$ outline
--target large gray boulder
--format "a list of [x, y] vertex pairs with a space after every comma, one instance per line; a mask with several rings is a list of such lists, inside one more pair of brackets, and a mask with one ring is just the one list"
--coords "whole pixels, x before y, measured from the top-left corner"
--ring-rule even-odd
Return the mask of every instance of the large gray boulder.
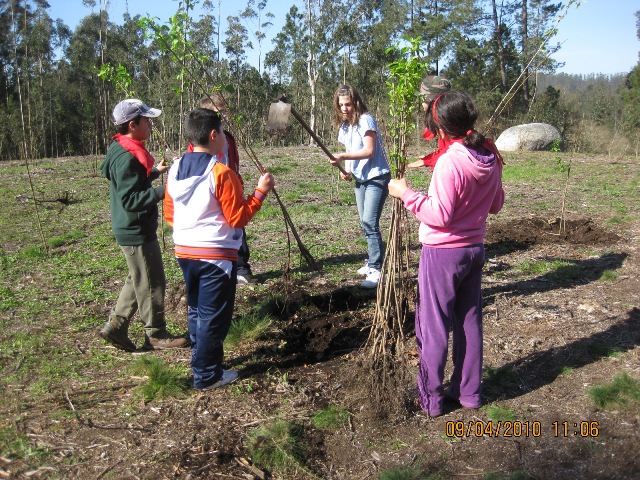
[[532, 123], [515, 126], [507, 129], [501, 133], [495, 143], [497, 147], [500, 151], [538, 151], [549, 150], [555, 140], [560, 141], [561, 135], [558, 129], [551, 125], [543, 123]]

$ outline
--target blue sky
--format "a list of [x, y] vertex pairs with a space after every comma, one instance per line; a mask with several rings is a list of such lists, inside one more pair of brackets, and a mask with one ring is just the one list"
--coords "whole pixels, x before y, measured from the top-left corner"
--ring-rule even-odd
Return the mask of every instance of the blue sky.
[[582, 0], [579, 7], [571, 6], [566, 15], [558, 24], [559, 33], [552, 41], [562, 43], [562, 48], [552, 57], [566, 64], [558, 71], [573, 74], [603, 73], [608, 74], [628, 72], [639, 63], [640, 41], [637, 37], [635, 12], [640, 10], [640, 0]]
[[[566, 64], [557, 71], [572, 74], [602, 73], [606, 74], [627, 73], [639, 63], [640, 42], [637, 37], [635, 12], [640, 10], [640, 0], [581, 0], [579, 7], [572, 6], [558, 25], [559, 34], [551, 41], [562, 43], [562, 49], [552, 57]], [[108, 10], [112, 21], [119, 23], [127, 7], [131, 15], [141, 14], [159, 17], [163, 23], [177, 10], [178, 0], [157, 0], [153, 3], [146, 0], [108, 0]], [[75, 28], [80, 19], [91, 13], [91, 9], [83, 5], [82, 0], [49, 0], [50, 14], [53, 18], [61, 18], [70, 28]], [[294, 4], [293, 0], [268, 0], [266, 11], [273, 13], [276, 17], [274, 24], [267, 33], [268, 38], [263, 44], [263, 55], [272, 49], [270, 38], [280, 30], [290, 6]], [[221, 16], [223, 20], [222, 31], [226, 30], [226, 18], [231, 15], [237, 15], [246, 5], [246, 0], [235, 1], [221, 0]], [[248, 53], [248, 60], [257, 67], [257, 47], [255, 53]], [[213, 0], [216, 8], [214, 13], [217, 17], [217, 1]], [[105, 0], [96, 0], [97, 5]]]

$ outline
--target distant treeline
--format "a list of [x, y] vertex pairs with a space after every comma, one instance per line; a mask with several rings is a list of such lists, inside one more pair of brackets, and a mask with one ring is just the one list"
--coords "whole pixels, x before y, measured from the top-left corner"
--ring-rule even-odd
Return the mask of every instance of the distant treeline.
[[[331, 124], [333, 91], [341, 82], [356, 85], [383, 127], [388, 124], [388, 66], [399, 54], [388, 47], [403, 45], [403, 38], [418, 38], [427, 72], [448, 75], [455, 87], [472, 95], [483, 113], [479, 128], [495, 138], [504, 128], [518, 123], [542, 121], [554, 124], [565, 134], [564, 148], [574, 151], [638, 152], [640, 109], [638, 67], [627, 75], [581, 77], [554, 73], [558, 65], [548, 54], [560, 46], [548, 44], [550, 28], [578, 3], [574, 0], [559, 4], [549, 0], [498, 2], [494, 0], [400, 0], [393, 2], [373, 2], [362, 0], [325, 0], [321, 2], [294, 2], [284, 15], [284, 25], [268, 45], [264, 38], [272, 26], [273, 10], [283, 11], [282, 2], [247, 0], [246, 5], [238, 5], [239, 14], [220, 21], [216, 2], [193, 0], [176, 2], [176, 14], [165, 22], [126, 14], [118, 23], [109, 17], [108, 2], [83, 2], [99, 10], [84, 17], [73, 31], [60, 19], [51, 19], [47, 2], [39, 0], [0, 0], [0, 159], [14, 159], [103, 154], [114, 133], [109, 114], [120, 98], [137, 97], [164, 112], [155, 123], [157, 133], [149, 146], [156, 151], [183, 149], [182, 118], [204, 95], [222, 87], [230, 112], [239, 118], [244, 139], [251, 145], [309, 143], [309, 136], [297, 125], [288, 136], [273, 138], [264, 131], [269, 105], [284, 92], [314, 130], [331, 145], [335, 140], [335, 128]], [[259, 51], [258, 66], [247, 63], [247, 51]], [[414, 141], [421, 141], [418, 128]]]
[[542, 73], [538, 79], [538, 87], [543, 90], [550, 86], [560, 90], [563, 93], [580, 92], [584, 92], [599, 86], [608, 90], [609, 94], [614, 95], [619, 92], [620, 88], [624, 87], [629, 73], [607, 74], [568, 74], [564, 73], [546, 74]]

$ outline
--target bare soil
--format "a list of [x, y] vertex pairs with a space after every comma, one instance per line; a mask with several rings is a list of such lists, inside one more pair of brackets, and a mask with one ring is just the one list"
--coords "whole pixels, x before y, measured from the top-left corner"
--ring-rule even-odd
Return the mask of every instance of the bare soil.
[[[54, 452], [53, 460], [38, 470], [27, 471], [19, 460], [0, 460], [3, 476], [23, 478], [109, 478], [120, 479], [271, 478], [374, 479], [393, 466], [413, 466], [433, 478], [640, 479], [640, 413], [636, 406], [602, 410], [595, 407], [587, 392], [591, 387], [608, 384], [623, 370], [636, 379], [640, 376], [640, 323], [638, 225], [616, 232], [601, 218], [570, 215], [561, 233], [559, 221], [519, 210], [490, 221], [486, 237], [487, 261], [484, 283], [485, 408], [470, 411], [450, 402], [442, 417], [429, 418], [415, 406], [404, 418], [378, 418], [367, 407], [362, 356], [376, 300], [374, 291], [360, 289], [355, 274], [349, 282], [335, 282], [323, 271], [285, 282], [274, 273], [280, 266], [268, 259], [253, 263], [258, 276], [269, 288], [239, 287], [238, 308], [257, 304], [277, 292], [281, 294], [265, 309], [278, 320], [276, 326], [256, 342], [227, 351], [226, 368], [241, 368], [241, 380], [232, 387], [204, 393], [189, 392], [186, 398], [132, 404], [134, 386], [143, 380], [134, 378], [95, 378], [94, 385], [75, 385], [72, 379], [52, 397], [32, 404], [27, 395], [7, 410], [20, 411], [19, 428], [37, 445]], [[254, 466], [246, 447], [248, 432], [276, 417], [296, 422], [304, 427], [305, 471], [284, 473]], [[346, 406], [351, 414], [349, 423], [335, 430], [314, 430], [309, 420], [314, 413], [330, 405]], [[563, 261], [568, 265], [553, 272], [537, 274], [515, 269], [526, 261]], [[96, 338], [72, 338], [69, 343], [86, 352], [89, 346], [104, 348], [123, 365], [131, 356], [105, 346]], [[170, 315], [184, 315], [183, 287], [170, 284], [167, 301]], [[405, 362], [415, 373], [417, 366], [411, 317], [407, 321]], [[513, 412], [513, 424], [491, 422], [491, 407]], [[170, 362], [189, 362], [189, 351], [154, 353]], [[52, 408], [68, 411], [65, 417], [49, 415]], [[601, 279], [608, 270], [618, 273], [612, 280]], [[413, 381], [405, 389], [414, 391]]]

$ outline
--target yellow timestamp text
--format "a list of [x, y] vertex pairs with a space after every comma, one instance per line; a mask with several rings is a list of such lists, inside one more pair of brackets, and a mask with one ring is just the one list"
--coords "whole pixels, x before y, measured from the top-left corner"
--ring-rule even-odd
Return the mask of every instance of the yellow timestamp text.
[[571, 436], [582, 437], [599, 437], [599, 424], [595, 421], [566, 422], [554, 421], [549, 425], [539, 421], [457, 421], [447, 421], [445, 425], [445, 436], [450, 437], [540, 437], [546, 433], [558, 437], [567, 437]]

